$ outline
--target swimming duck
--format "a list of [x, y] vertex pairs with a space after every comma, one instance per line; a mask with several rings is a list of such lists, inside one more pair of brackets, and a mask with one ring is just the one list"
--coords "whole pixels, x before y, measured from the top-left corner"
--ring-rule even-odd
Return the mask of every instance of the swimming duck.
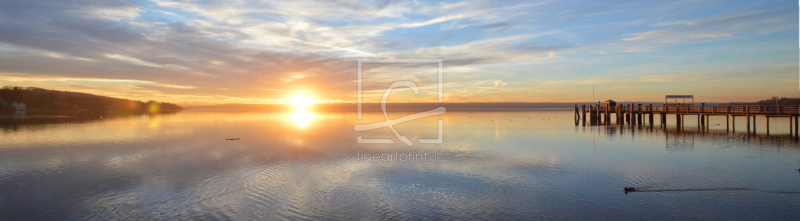
[[626, 194], [630, 192], [634, 192], [637, 190], [633, 187], [624, 187], [623, 189], [625, 193]]

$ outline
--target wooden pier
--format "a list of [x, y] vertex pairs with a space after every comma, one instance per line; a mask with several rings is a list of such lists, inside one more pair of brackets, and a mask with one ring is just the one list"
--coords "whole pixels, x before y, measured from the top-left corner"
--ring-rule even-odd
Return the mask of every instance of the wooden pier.
[[766, 133], [769, 137], [769, 124], [770, 118], [789, 117], [789, 135], [798, 139], [798, 118], [800, 118], [800, 106], [772, 105], [682, 105], [663, 105], [621, 104], [613, 106], [598, 104], [589, 106], [583, 105], [575, 105], [575, 125], [585, 125], [596, 126], [600, 125], [611, 126], [616, 125], [621, 126], [625, 125], [654, 126], [654, 115], [658, 115], [660, 119], [659, 125], [665, 128], [667, 124], [667, 115], [674, 114], [676, 118], [676, 125], [679, 129], [683, 129], [685, 115], [697, 115], [697, 125], [702, 129], [708, 129], [711, 116], [725, 116], [726, 131], [735, 131], [735, 121], [737, 117], [745, 117], [747, 135], [754, 134], [756, 129], [756, 116], [766, 116]]

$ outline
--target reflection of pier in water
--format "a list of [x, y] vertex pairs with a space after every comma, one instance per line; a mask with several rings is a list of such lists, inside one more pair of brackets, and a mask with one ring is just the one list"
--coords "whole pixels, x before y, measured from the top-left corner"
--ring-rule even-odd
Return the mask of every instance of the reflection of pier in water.
[[691, 151], [695, 149], [695, 143], [714, 143], [718, 144], [733, 143], [745, 143], [760, 146], [771, 146], [777, 148], [796, 148], [800, 145], [800, 141], [788, 134], [780, 135], [753, 134], [737, 133], [730, 131], [720, 130], [716, 129], [708, 130], [700, 128], [696, 130], [687, 130], [674, 127], [669, 127], [665, 128], [661, 127], [643, 126], [623, 126], [621, 127], [589, 127], [590, 130], [598, 130], [591, 133], [604, 135], [611, 138], [618, 137], [628, 137], [632, 138], [643, 137], [659, 137], [664, 140], [666, 150], [672, 152], [678, 152]]

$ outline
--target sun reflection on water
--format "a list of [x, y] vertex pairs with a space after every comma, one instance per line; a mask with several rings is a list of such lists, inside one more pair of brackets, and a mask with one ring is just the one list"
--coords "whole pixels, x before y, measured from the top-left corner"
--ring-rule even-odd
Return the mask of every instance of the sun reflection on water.
[[298, 109], [298, 110], [291, 114], [290, 119], [296, 124], [298, 128], [303, 129], [304, 129], [309, 122], [313, 119], [313, 113], [309, 112], [304, 109]]

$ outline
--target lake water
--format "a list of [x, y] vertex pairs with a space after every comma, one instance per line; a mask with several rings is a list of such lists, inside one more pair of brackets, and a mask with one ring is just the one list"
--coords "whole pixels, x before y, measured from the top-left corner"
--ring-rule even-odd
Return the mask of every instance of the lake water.
[[[177, 114], [72, 118], [14, 114], [4, 114], [0, 139], [0, 215], [2, 220], [85, 219], [108, 220], [133, 219], [218, 219], [222, 220], [307, 219], [564, 219], [700, 219], [767, 220], [800, 219], [800, 144], [788, 136], [789, 122], [785, 119], [772, 119], [770, 136], [766, 136], [762, 117], [755, 136], [726, 132], [724, 118], [712, 117], [709, 131], [699, 130], [688, 115], [683, 131], [673, 127], [575, 127], [571, 110], [542, 109], [529, 111], [455, 112], [394, 125], [397, 132], [413, 140], [412, 147], [400, 142], [388, 127], [356, 133], [354, 125], [384, 120], [381, 113], [366, 113], [360, 121], [355, 113], [207, 111], [184, 111]], [[438, 138], [438, 119], [442, 120], [442, 144], [419, 144], [418, 138]], [[358, 144], [358, 138], [391, 138], [395, 144]], [[625, 194], [622, 187], [635, 187], [639, 191]], [[744, 129], [743, 120], [738, 120], [737, 130]], [[407, 113], [390, 113], [392, 119]], [[407, 158], [426, 153], [424, 158]]]

